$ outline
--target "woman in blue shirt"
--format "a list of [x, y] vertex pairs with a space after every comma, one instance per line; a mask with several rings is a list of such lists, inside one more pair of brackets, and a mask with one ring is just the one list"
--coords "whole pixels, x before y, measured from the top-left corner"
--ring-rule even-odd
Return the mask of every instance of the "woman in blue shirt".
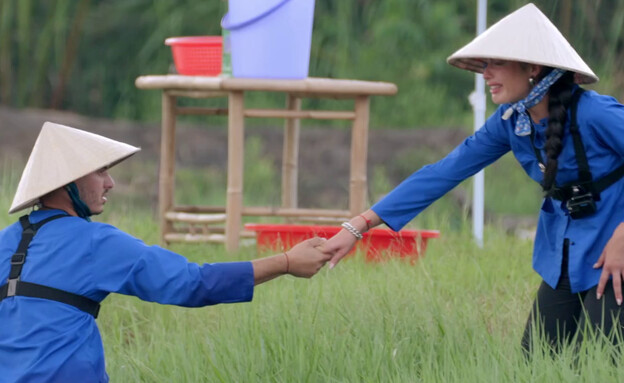
[[[397, 231], [433, 202], [460, 183], [511, 150], [527, 175], [542, 186], [545, 196], [540, 213], [533, 254], [533, 267], [543, 279], [527, 323], [522, 344], [529, 351], [535, 327], [543, 325], [545, 337], [556, 349], [569, 341], [586, 322], [611, 337], [613, 331], [621, 333], [624, 319], [620, 315], [624, 269], [624, 153], [624, 107], [613, 98], [582, 90], [578, 85], [596, 82], [598, 78], [583, 61], [551, 22], [531, 3], [502, 19], [449, 58], [449, 64], [483, 74], [493, 102], [500, 105], [481, 128], [444, 158], [415, 172], [369, 210], [343, 224], [344, 228], [323, 246], [335, 254], [330, 263], [330, 269], [348, 252], [363, 232], [382, 223]], [[580, 134], [573, 134], [574, 121]]]
[[316, 248], [324, 241], [316, 238], [300, 243], [286, 253], [247, 262], [202, 264], [190, 263], [184, 257], [157, 246], [150, 246], [110, 225], [90, 221], [90, 216], [101, 213], [114, 183], [107, 169], [137, 152], [138, 148], [66, 126], [45, 122], [19, 183], [10, 213], [35, 205], [40, 207], [0, 232], [0, 274], [6, 282], [0, 286], [0, 382], [107, 382], [102, 342], [95, 320], [99, 310], [99, 303], [111, 292], [135, 296], [146, 301], [189, 307], [201, 307], [214, 304], [252, 301], [255, 285], [286, 274], [309, 278], [319, 271], [329, 257]]

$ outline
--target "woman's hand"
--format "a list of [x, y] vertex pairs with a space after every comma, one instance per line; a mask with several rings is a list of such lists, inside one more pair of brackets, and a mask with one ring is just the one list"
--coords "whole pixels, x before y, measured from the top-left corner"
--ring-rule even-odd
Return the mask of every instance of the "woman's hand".
[[322, 245], [322, 250], [326, 253], [330, 254], [331, 258], [329, 268], [331, 269], [353, 248], [357, 241], [357, 238], [353, 234], [346, 230], [342, 229], [336, 234]]
[[321, 238], [315, 237], [295, 245], [291, 250], [287, 251], [285, 256], [287, 261], [287, 272], [295, 277], [309, 278], [316, 274], [325, 264], [331, 258], [331, 254], [322, 251], [322, 245], [328, 240]]
[[600, 257], [593, 267], [596, 268], [604, 267], [597, 288], [597, 300], [603, 296], [605, 286], [610, 278], [612, 279], [613, 287], [617, 304], [621, 305], [623, 301], [622, 290], [622, 277], [624, 274], [624, 223], [621, 223], [616, 229], [604, 249]]
[[[325, 243], [321, 247], [324, 252], [332, 254], [329, 268], [331, 269], [355, 246], [357, 239], [352, 233], [344, 229], [342, 229]], [[351, 219], [349, 222], [352, 226], [362, 234], [373, 228], [381, 223], [381, 219], [379, 217], [374, 211], [369, 209], [365, 212]]]

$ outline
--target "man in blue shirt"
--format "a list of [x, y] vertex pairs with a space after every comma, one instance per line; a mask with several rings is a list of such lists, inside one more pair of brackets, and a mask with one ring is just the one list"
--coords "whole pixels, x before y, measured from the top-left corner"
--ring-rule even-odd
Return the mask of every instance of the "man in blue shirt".
[[5, 283], [0, 286], [0, 382], [107, 382], [103, 347], [96, 321], [100, 303], [111, 292], [135, 296], [143, 300], [188, 307], [200, 307], [213, 304], [251, 301], [255, 285], [285, 274], [308, 278], [320, 270], [329, 257], [317, 249], [323, 240], [316, 238], [300, 243], [285, 253], [252, 261], [206, 264], [191, 263], [181, 256], [158, 246], [150, 246], [110, 225], [90, 221], [90, 216], [101, 213], [114, 182], [108, 172], [109, 168], [137, 152], [138, 148], [97, 135], [46, 121], [36, 142], [19, 184], [10, 213], [35, 205], [37, 209], [0, 232], [0, 274]]
[[464, 180], [511, 151], [530, 178], [542, 185], [546, 197], [541, 208], [533, 253], [533, 266], [543, 279], [526, 326], [522, 343], [526, 350], [530, 349], [535, 328], [543, 326], [545, 338], [556, 348], [569, 341], [586, 322], [617, 342], [624, 329], [624, 317], [620, 316], [622, 300], [622, 277], [624, 273], [624, 133], [624, 107], [612, 97], [600, 95], [593, 91], [583, 91], [577, 84], [595, 83], [599, 79], [578, 55], [548, 18], [530, 3], [499, 21], [449, 58], [449, 64], [482, 74], [490, 89], [492, 101], [500, 106], [480, 129], [439, 162], [426, 166], [414, 173], [369, 210], [343, 224], [345, 228], [323, 246], [334, 254], [330, 268], [340, 261], [364, 231], [382, 223], [398, 231], [424, 209]]

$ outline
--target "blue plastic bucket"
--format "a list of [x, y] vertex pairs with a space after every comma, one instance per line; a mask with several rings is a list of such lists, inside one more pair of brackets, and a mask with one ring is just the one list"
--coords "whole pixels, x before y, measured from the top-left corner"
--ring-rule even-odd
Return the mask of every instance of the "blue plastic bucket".
[[221, 22], [222, 27], [230, 31], [232, 70], [234, 77], [258, 78], [301, 79], [308, 76], [314, 9], [315, 0], [229, 0], [229, 11], [223, 18]]

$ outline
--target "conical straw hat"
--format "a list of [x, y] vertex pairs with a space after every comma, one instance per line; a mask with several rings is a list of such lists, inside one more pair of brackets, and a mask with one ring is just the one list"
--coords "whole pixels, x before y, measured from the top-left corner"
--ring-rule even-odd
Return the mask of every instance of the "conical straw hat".
[[91, 133], [62, 125], [49, 122], [45, 122], [36, 141], [19, 183], [9, 214], [13, 213], [33, 205], [44, 195], [90, 173], [105, 167], [109, 167], [125, 159], [140, 150], [139, 148]]
[[483, 62], [479, 59], [499, 59], [524, 62], [558, 68], [575, 72], [575, 81], [580, 84], [587, 84], [597, 82], [598, 78], [548, 18], [534, 4], [530, 3], [505, 17], [478, 36], [465, 46], [454, 53], [447, 59], [448, 63], [457, 67], [480, 73], [483, 73]]

